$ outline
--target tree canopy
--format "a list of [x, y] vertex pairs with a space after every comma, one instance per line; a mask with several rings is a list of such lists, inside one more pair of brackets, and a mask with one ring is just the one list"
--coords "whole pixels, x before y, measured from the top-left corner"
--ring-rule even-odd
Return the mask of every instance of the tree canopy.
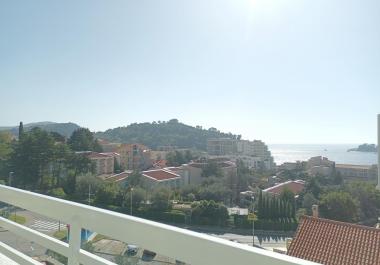
[[88, 129], [86, 128], [80, 128], [76, 130], [75, 130], [68, 140], [68, 143], [71, 149], [75, 151], [89, 151], [102, 152], [102, 148], [94, 137], [93, 133]]

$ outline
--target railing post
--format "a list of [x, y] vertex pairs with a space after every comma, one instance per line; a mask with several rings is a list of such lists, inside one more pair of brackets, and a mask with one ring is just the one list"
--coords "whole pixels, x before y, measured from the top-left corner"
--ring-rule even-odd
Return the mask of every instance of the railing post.
[[70, 223], [69, 242], [69, 251], [68, 264], [71, 265], [79, 265], [79, 257], [81, 245], [81, 226], [77, 219], [76, 218]]

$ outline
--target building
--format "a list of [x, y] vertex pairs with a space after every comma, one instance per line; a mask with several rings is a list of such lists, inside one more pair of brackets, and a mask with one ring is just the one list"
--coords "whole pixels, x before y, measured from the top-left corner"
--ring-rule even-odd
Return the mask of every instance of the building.
[[153, 189], [158, 187], [177, 188], [181, 186], [181, 176], [178, 174], [170, 170], [164, 169], [153, 169], [155, 170], [151, 170], [143, 171], [141, 172], [143, 179], [143, 186], [148, 189]]
[[76, 152], [76, 154], [83, 155], [90, 159], [94, 164], [95, 166], [95, 174], [98, 175], [113, 174], [114, 172], [114, 165], [116, 157], [119, 156], [117, 153], [99, 153], [91, 151], [82, 151], [80, 152]]
[[232, 155], [237, 153], [237, 140], [229, 138], [218, 138], [214, 139], [209, 139], [207, 142], [207, 151], [209, 155], [220, 156]]
[[371, 265], [380, 264], [380, 229], [353, 224], [324, 219], [313, 217], [304, 216], [301, 220], [294, 238], [291, 243], [287, 254], [291, 256], [328, 265], [350, 265], [354, 264], [367, 265]]
[[262, 191], [264, 192], [273, 193], [271, 194], [279, 195], [281, 194], [283, 190], [287, 189], [291, 191], [296, 195], [300, 194], [304, 189], [305, 183], [303, 180], [298, 180], [294, 181], [287, 181], [283, 183], [276, 184], [275, 186], [268, 188]]
[[112, 143], [105, 140], [99, 139], [99, 143], [102, 147], [104, 151], [109, 152], [115, 152], [120, 154], [120, 159], [119, 163], [121, 168], [124, 170], [145, 170], [151, 167], [154, 161], [151, 158], [151, 150], [146, 146], [138, 143], [132, 144]]
[[375, 165], [361, 165], [341, 164], [336, 164], [335, 168], [337, 173], [339, 173], [344, 179], [363, 180], [376, 180], [377, 178], [377, 166]]
[[252, 168], [264, 170], [271, 170], [275, 168], [274, 160], [269, 150], [267, 145], [263, 142], [259, 140], [250, 141], [246, 140], [240, 140], [228, 138], [218, 138], [216, 139], [209, 139], [207, 143], [207, 151], [210, 156], [223, 156], [234, 160], [241, 159], [245, 163], [247, 167]]
[[[172, 259], [172, 264], [214, 265], [212, 264], [227, 265], [238, 263], [240, 265], [250, 265], [254, 264], [267, 265], [318, 265], [301, 259], [247, 246], [208, 235], [199, 233], [185, 229], [147, 220], [133, 216], [43, 195], [3, 185], [0, 185], [0, 201], [13, 205], [66, 224], [70, 224], [70, 236], [67, 243], [60, 242], [42, 233], [16, 223], [5, 218], [0, 218], [0, 226], [12, 234], [20, 237], [18, 245], [13, 247], [6, 239], [5, 232], [1, 232], [0, 243], [0, 264], [26, 264], [39, 265], [36, 255], [28, 256], [31, 252], [29, 246], [38, 245], [51, 250], [68, 258], [68, 265], [87, 265], [91, 264], [104, 265], [113, 263], [103, 257], [97, 256], [81, 249], [81, 229], [86, 228], [116, 240], [131, 242]], [[27, 252], [19, 249], [20, 244], [27, 246]]]
[[118, 184], [119, 185], [122, 187], [127, 187], [128, 185], [128, 177], [134, 172], [129, 170], [109, 176], [103, 179], [106, 181]]
[[335, 162], [334, 161], [330, 161], [327, 157], [317, 156], [309, 159], [306, 163], [307, 172], [312, 176], [319, 175], [317, 174], [326, 176], [331, 175], [334, 171], [335, 166]]

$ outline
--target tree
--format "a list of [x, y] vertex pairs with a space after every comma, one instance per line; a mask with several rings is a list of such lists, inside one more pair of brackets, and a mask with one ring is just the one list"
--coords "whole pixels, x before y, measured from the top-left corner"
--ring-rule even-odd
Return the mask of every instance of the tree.
[[68, 143], [71, 149], [75, 151], [89, 151], [102, 152], [102, 149], [100, 145], [96, 139], [94, 138], [93, 134], [89, 129], [85, 128], [80, 128], [76, 130], [75, 130], [68, 140]]
[[211, 200], [212, 201], [201, 200], [203, 201], [193, 203], [192, 206], [192, 220], [196, 223], [201, 224], [205, 224], [209, 225], [211, 224], [220, 225], [224, 225], [226, 222], [228, 218], [228, 212], [226, 207], [222, 204]]
[[21, 139], [24, 133], [24, 131], [23, 122], [20, 122], [18, 132], [19, 139]]
[[115, 183], [105, 182], [99, 188], [95, 195], [95, 204], [97, 205], [106, 206], [111, 205], [115, 205], [115, 202], [120, 191], [120, 187], [116, 184]]
[[373, 225], [378, 220], [376, 220], [380, 214], [380, 191], [377, 190], [373, 184], [365, 182], [357, 181], [346, 186], [345, 189], [359, 204], [359, 220], [364, 223]]
[[10, 154], [12, 150], [11, 143], [12, 141], [12, 137], [10, 133], [8, 132], [0, 132], [0, 160], [4, 160], [8, 159]]
[[[132, 205], [133, 209], [138, 209], [145, 200], [146, 196], [146, 191], [143, 189], [139, 187], [135, 188], [133, 188], [132, 195]], [[131, 203], [131, 191], [130, 188], [126, 194], [124, 204], [127, 209], [130, 209]]]
[[67, 159], [67, 168], [69, 169], [67, 177], [66, 188], [66, 192], [69, 194], [74, 194], [76, 190], [77, 178], [80, 175], [91, 173], [95, 171], [94, 165], [90, 159], [85, 156], [81, 154], [79, 154], [71, 153], [69, 157]]
[[14, 152], [12, 154], [10, 161], [12, 171], [15, 172], [15, 183], [23, 186], [35, 188], [40, 187], [43, 174], [49, 174], [50, 169], [48, 166], [54, 160], [55, 146], [54, 141], [49, 133], [38, 128], [33, 128], [29, 133], [23, 133], [23, 137], [16, 143]]
[[317, 199], [314, 197], [312, 193], [306, 193], [303, 197], [302, 207], [306, 209], [306, 213], [310, 215], [311, 213], [312, 215], [312, 205], [318, 204], [319, 203]]
[[357, 203], [354, 199], [349, 193], [342, 191], [335, 191], [324, 194], [322, 197], [320, 205], [320, 211], [323, 217], [339, 221], [349, 222], [353, 222], [357, 220], [358, 208]]
[[199, 198], [202, 200], [221, 202], [229, 201], [232, 191], [220, 183], [215, 183], [210, 185], [201, 187], [199, 191]]
[[141, 186], [143, 183], [143, 181], [141, 173], [137, 171], [134, 171], [133, 173], [128, 176], [127, 180], [128, 186], [132, 187]]
[[168, 189], [164, 188], [159, 188], [155, 190], [154, 190], [151, 196], [152, 208], [153, 210], [160, 211], [164, 211], [168, 210], [171, 206], [169, 199], [170, 199], [170, 192]]

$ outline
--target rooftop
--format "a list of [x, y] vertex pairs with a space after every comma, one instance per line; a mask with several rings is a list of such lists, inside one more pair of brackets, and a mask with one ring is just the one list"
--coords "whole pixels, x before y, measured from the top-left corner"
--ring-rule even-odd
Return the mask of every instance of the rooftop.
[[154, 169], [156, 170], [152, 170], [144, 171], [143, 170], [142, 175], [155, 180], [158, 181], [164, 181], [166, 180], [180, 178], [181, 176], [169, 170], [161, 169]]
[[368, 265], [380, 264], [380, 230], [374, 228], [358, 225], [335, 221], [319, 218], [304, 216], [301, 221], [294, 238], [289, 248], [288, 255], [328, 265], [349, 265], [353, 264]]
[[286, 188], [290, 190], [295, 194], [299, 194], [304, 188], [305, 182], [301, 180], [298, 180], [294, 181], [289, 181], [281, 183], [278, 184], [272, 187], [268, 188], [262, 191], [276, 194], [281, 194], [282, 191]]
[[335, 167], [338, 168], [356, 169], [368, 169], [366, 170], [373, 168], [373, 166], [371, 165], [361, 165], [345, 164], [336, 164]]

